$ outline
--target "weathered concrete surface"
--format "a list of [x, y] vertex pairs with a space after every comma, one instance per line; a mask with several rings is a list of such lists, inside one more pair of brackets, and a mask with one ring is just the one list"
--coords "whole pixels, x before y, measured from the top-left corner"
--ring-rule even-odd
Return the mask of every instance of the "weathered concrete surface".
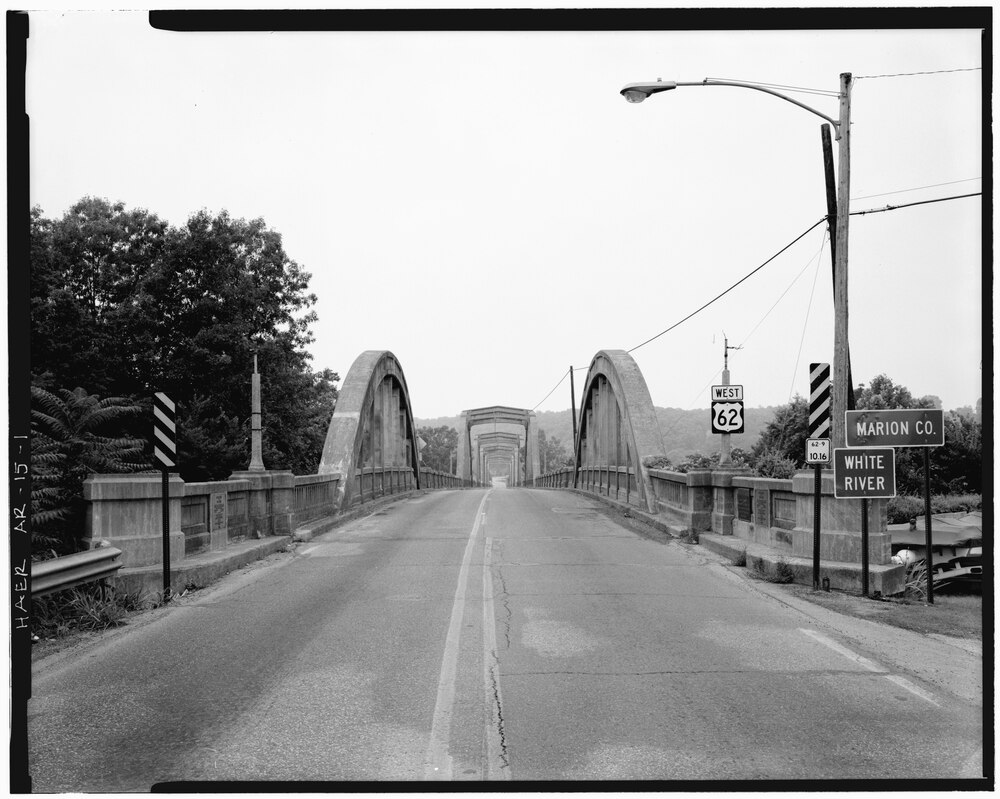
[[[338, 486], [338, 508], [349, 508], [354, 493], [355, 471], [359, 466], [362, 447], [362, 415], [374, 403], [380, 386], [387, 377], [394, 381], [393, 398], [399, 400], [404, 411], [406, 428], [414, 434], [409, 441], [411, 463], [419, 485], [419, 460], [409, 394], [401, 365], [391, 352], [384, 350], [370, 350], [362, 353], [351, 366], [340, 390], [335, 410], [329, 426], [318, 470], [319, 474], [338, 473], [344, 475]], [[401, 434], [397, 420], [390, 418], [383, 422], [385, 429]]]
[[[162, 476], [158, 474], [110, 474], [90, 476], [83, 483], [84, 500], [91, 503], [91, 512], [87, 514], [84, 544], [89, 549], [94, 543], [103, 539], [122, 551], [123, 567], [133, 567], [162, 562], [163, 543], [162, 494]], [[170, 557], [175, 562], [184, 557], [184, 536], [181, 526], [184, 484], [178, 474], [170, 474], [168, 480]]]
[[704, 550], [626, 529], [590, 498], [573, 492], [473, 490], [419, 495], [318, 538], [292, 555], [158, 612], [153, 619], [51, 661], [35, 663], [28, 714], [35, 791], [139, 791], [161, 780], [422, 780], [435, 778], [434, 764], [451, 780], [739, 780], [748, 791], [768, 779], [947, 779], [983, 789], [982, 659], [970, 651], [924, 636], [798, 606], [704, 557]]
[[593, 358], [589, 368], [582, 395], [581, 408], [581, 423], [576, 453], [577, 463], [581, 462], [581, 442], [586, 437], [584, 409], [594, 383], [599, 376], [603, 376], [610, 384], [621, 413], [623, 428], [631, 449], [644, 499], [650, 512], [656, 512], [656, 502], [647, 467], [643, 463], [643, 459], [664, 454], [665, 450], [655, 411], [645, 379], [633, 358], [625, 350], [601, 350]]

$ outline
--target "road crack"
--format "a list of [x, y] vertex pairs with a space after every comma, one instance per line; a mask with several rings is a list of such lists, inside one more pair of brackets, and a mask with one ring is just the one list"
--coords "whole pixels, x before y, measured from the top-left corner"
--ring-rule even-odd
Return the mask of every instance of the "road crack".
[[499, 738], [499, 757], [501, 770], [510, 770], [509, 752], [507, 748], [503, 710], [499, 681], [499, 660], [497, 651], [495, 649], [491, 651], [492, 662], [489, 669], [493, 701], [492, 713], [497, 734]]

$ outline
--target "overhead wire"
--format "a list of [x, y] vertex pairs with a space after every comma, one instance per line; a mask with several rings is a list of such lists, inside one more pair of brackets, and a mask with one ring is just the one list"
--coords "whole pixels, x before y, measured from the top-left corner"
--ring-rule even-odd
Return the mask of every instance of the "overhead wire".
[[964, 179], [935, 184], [930, 184], [922, 186], [905, 189], [879, 193], [849, 198], [853, 201], [895, 194], [950, 185], [978, 180], [982, 180], [982, 177], [974, 177], [972, 178]]
[[[806, 332], [810, 315], [820, 268], [819, 268], [822, 258], [822, 254], [824, 247], [822, 244], [816, 260], [816, 268], [813, 282], [807, 307], [794, 367], [792, 371], [792, 380], [790, 385], [789, 398], [789, 402], [791, 402], [794, 391], [795, 380], [798, 373], [800, 360]], [[828, 236], [824, 235], [824, 245]]]
[[[819, 225], [827, 222], [828, 216], [823, 216], [815, 223], [808, 228], [802, 233], [779, 250], [769, 258], [715, 297], [677, 322], [662, 331], [630, 349], [625, 351], [629, 354], [648, 344], [676, 328], [713, 304], [758, 272], [791, 247], [804, 237]], [[982, 192], [971, 193], [908, 203], [893, 206], [888, 204], [885, 208], [870, 209], [859, 211], [851, 211], [849, 215], [851, 216], [885, 212], [904, 208], [953, 200], [968, 198], [982, 195]], [[537, 403], [531, 410], [536, 410], [540, 405], [546, 401], [565, 380], [569, 373], [567, 371], [539, 403]], [[571, 367], [572, 371], [582, 371], [588, 367]], [[804, 268], [792, 282], [792, 285], [805, 270]], [[744, 341], [745, 342], [756, 329], [756, 325]], [[826, 240], [826, 234], [824, 234], [824, 241], [821, 247], [821, 253]], [[770, 312], [773, 307], [765, 314], [764, 319]], [[792, 287], [790, 285], [785, 293]], [[718, 370], [713, 372], [713, 376]], [[699, 392], [699, 396], [704, 389]]]
[[849, 216], [872, 214], [901, 209], [902, 208], [935, 203], [978, 196], [982, 196], [983, 191], [966, 194], [946, 197], [908, 203], [893, 206], [888, 205], [883, 208], [871, 209], [860, 211], [851, 211]]
[[630, 354], [674, 329], [720, 299], [766, 266], [817, 227], [828, 220], [824, 216], [756, 268], [712, 299], [674, 324], [643, 342], [626, 351]]
[[941, 70], [935, 70], [901, 73], [897, 73], [877, 75], [852, 76], [854, 80], [911, 76], [939, 74], [974, 71], [981, 71], [983, 67], [975, 67], [973, 68], [961, 68]]

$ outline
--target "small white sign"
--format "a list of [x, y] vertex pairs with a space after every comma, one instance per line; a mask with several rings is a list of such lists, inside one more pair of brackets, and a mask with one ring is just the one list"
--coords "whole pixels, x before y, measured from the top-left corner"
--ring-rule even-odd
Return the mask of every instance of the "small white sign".
[[719, 385], [717, 386], [712, 386], [712, 394], [711, 398], [713, 402], [722, 401], [743, 401], [743, 385]]
[[806, 449], [805, 460], [807, 465], [824, 464], [830, 463], [831, 459], [831, 440], [827, 438], [811, 438], [806, 440]]

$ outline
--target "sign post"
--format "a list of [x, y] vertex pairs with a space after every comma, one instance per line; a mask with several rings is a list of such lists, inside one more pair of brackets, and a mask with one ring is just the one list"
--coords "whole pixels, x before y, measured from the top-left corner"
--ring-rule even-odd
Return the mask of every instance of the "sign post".
[[924, 469], [926, 594], [928, 604], [933, 604], [933, 559], [929, 467], [929, 448], [944, 445], [944, 430], [943, 409], [892, 409], [883, 410], [847, 411], [845, 415], [846, 422], [845, 429], [847, 447], [882, 446], [924, 448]]
[[169, 602], [171, 589], [170, 574], [169, 509], [169, 468], [176, 466], [176, 405], [165, 393], [157, 392], [153, 399], [154, 422], [153, 431], [153, 446], [155, 460], [160, 464], [161, 470], [163, 572], [163, 602]]
[[813, 590], [819, 590], [820, 556], [821, 496], [822, 468], [830, 463], [831, 457], [830, 424], [830, 365], [826, 363], [811, 363], [810, 370], [809, 438], [806, 443], [806, 462], [814, 467], [814, 524], [813, 547]]
[[869, 545], [868, 498], [891, 498], [896, 495], [895, 476], [895, 450], [890, 447], [870, 447], [866, 448], [838, 448], [834, 450], [835, 498], [862, 498], [862, 594], [868, 597], [869, 581]]

